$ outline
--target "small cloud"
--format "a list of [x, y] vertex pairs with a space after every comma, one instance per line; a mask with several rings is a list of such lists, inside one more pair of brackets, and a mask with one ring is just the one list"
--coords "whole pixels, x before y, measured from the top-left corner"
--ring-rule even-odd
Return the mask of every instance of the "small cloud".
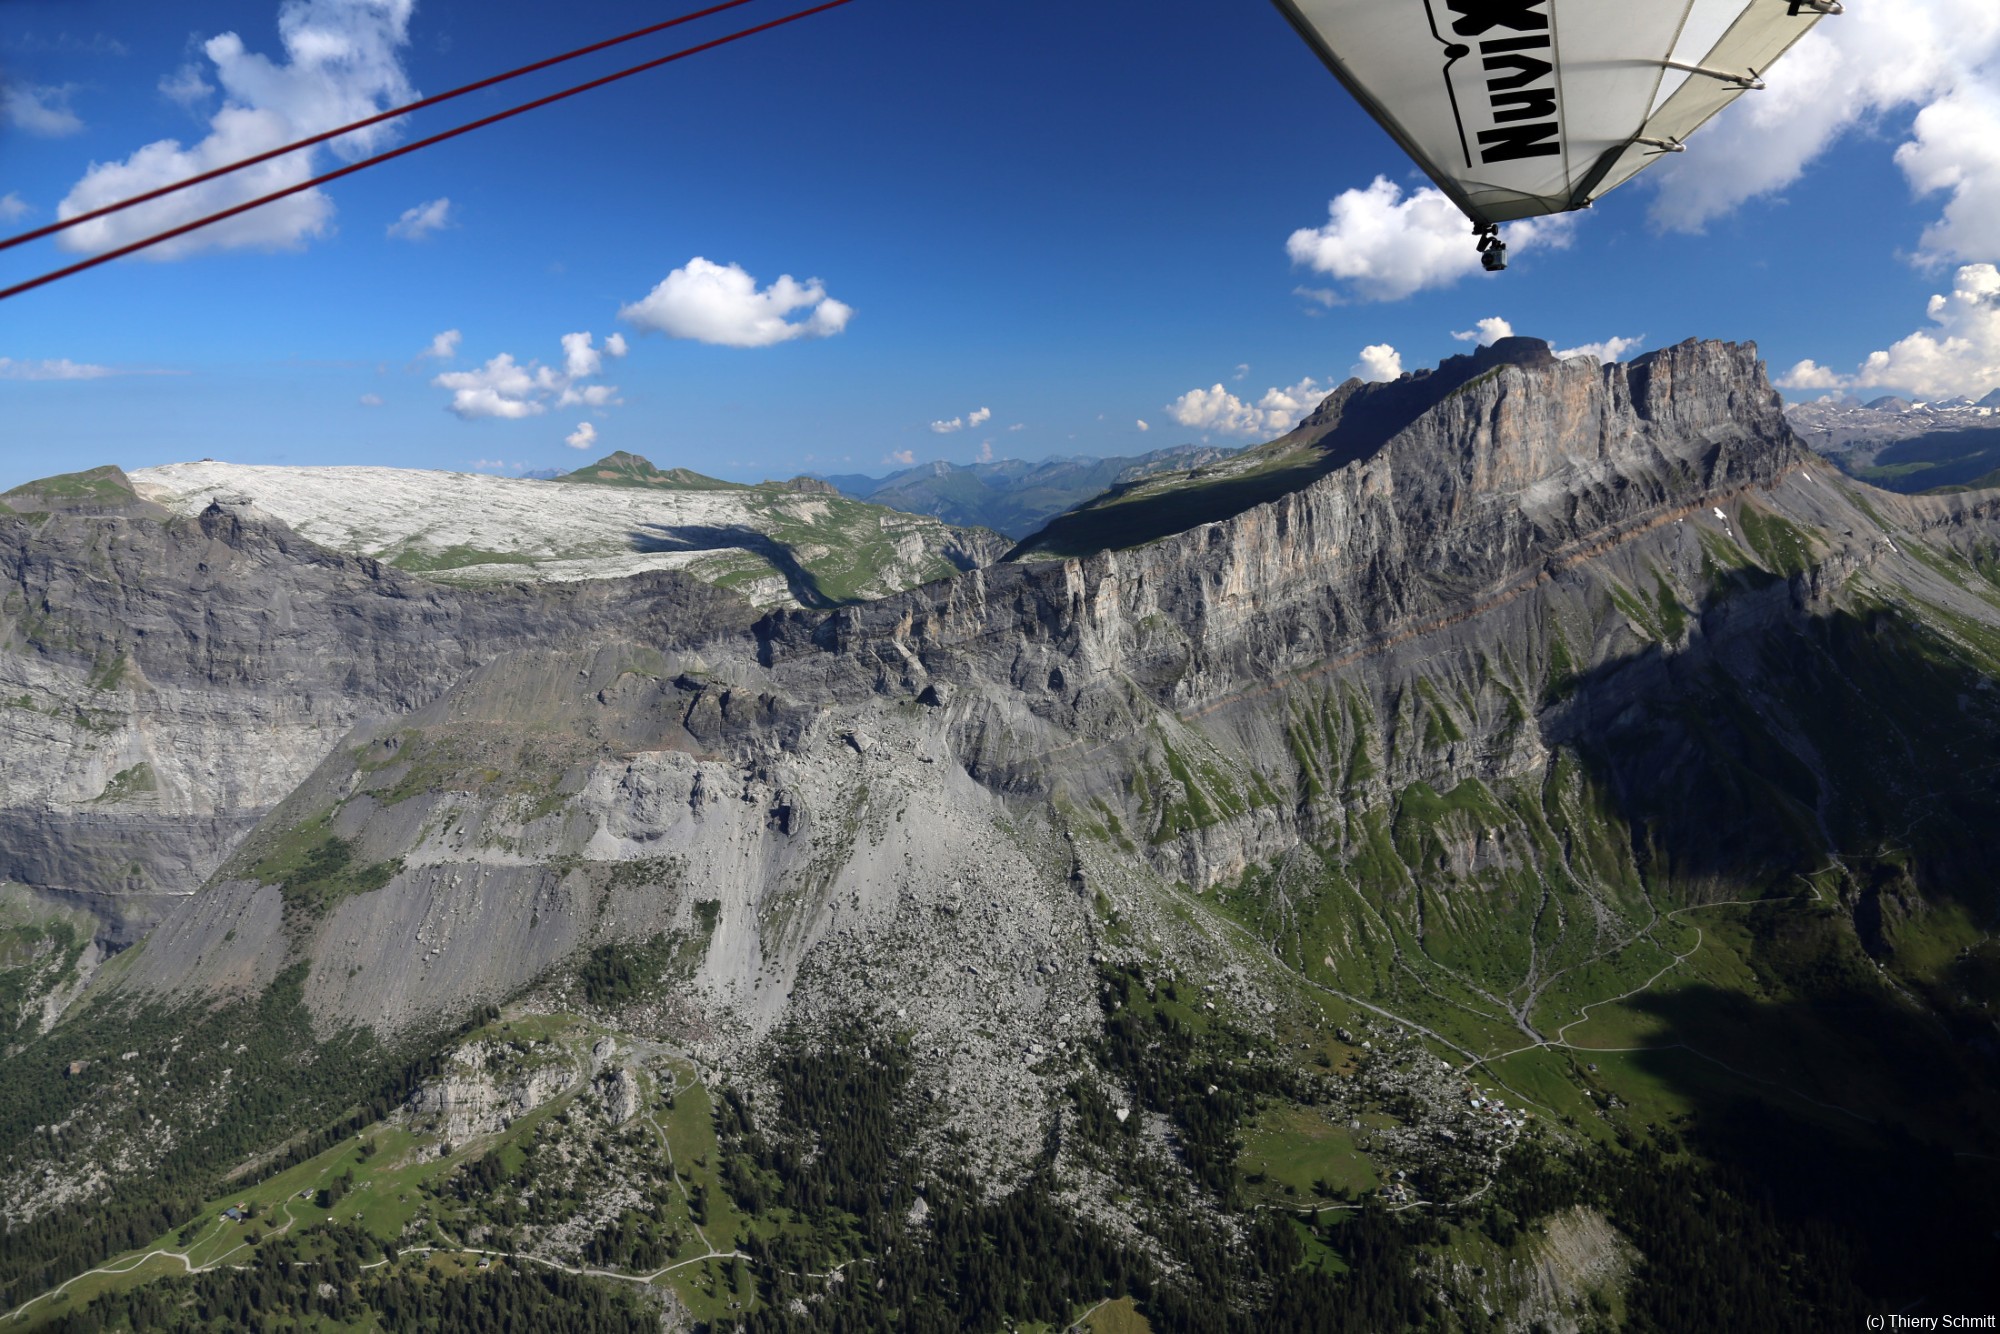
[[373, 408], [384, 406], [384, 401], [381, 396], [371, 392], [363, 394], [358, 401], [363, 406]]
[[[1293, 295], [1312, 302], [1327, 308], [1345, 304], [1344, 298], [1335, 290], [1324, 288], [1310, 288], [1302, 286], [1293, 289]], [[1239, 373], [1238, 380], [1243, 377]]]
[[597, 430], [591, 422], [585, 421], [580, 423], [572, 433], [565, 437], [564, 443], [571, 448], [581, 450], [590, 448], [597, 442]]
[[621, 358], [628, 354], [628, 344], [622, 333], [613, 332], [605, 341], [605, 352], [614, 358]]
[[0, 222], [14, 222], [23, 219], [34, 211], [33, 207], [21, 199], [17, 193], [11, 192], [4, 196], [0, 196]]
[[565, 373], [574, 380], [596, 375], [602, 369], [602, 355], [594, 348], [592, 335], [587, 332], [565, 334], [560, 341], [565, 353]]
[[[1367, 301], [1396, 301], [1423, 290], [1448, 286], [1481, 271], [1481, 262], [1463, 213], [1437, 188], [1425, 186], [1407, 194], [1386, 176], [1378, 176], [1368, 188], [1347, 190], [1329, 203], [1329, 218], [1321, 227], [1296, 229], [1286, 243], [1292, 261], [1346, 284], [1353, 295]], [[1504, 239], [1517, 252], [1535, 247], [1567, 248], [1575, 225], [1571, 215], [1517, 221], [1503, 229]], [[1300, 293], [1329, 306], [1346, 300], [1338, 290], [1299, 289]]]
[[990, 462], [994, 459], [993, 443], [991, 439], [984, 440], [976, 457], [976, 461], [981, 463]]
[[449, 329], [436, 335], [426, 349], [419, 354], [419, 359], [430, 358], [446, 361], [455, 359], [462, 340], [462, 333], [456, 329]]
[[1136, 420], [1136, 428], [1141, 432], [1146, 432], [1150, 430], [1148, 422], [1143, 419]]
[[0, 92], [0, 119], [28, 134], [48, 138], [65, 137], [81, 132], [86, 126], [68, 104], [76, 85], [46, 86], [19, 84]]
[[1192, 389], [1167, 406], [1167, 411], [1180, 424], [1194, 429], [1239, 436], [1277, 436], [1291, 429], [1331, 391], [1310, 377], [1289, 388], [1271, 388], [1253, 405], [1217, 384], [1208, 389]]
[[1026, 429], [1026, 423], [1015, 423], [1006, 428], [1010, 432], [1018, 432]]
[[67, 359], [23, 361], [0, 357], [0, 379], [48, 381], [55, 380], [91, 380], [120, 375], [120, 371], [106, 366], [76, 363]]
[[1478, 320], [1470, 331], [1453, 331], [1452, 337], [1457, 340], [1487, 346], [1514, 335], [1514, 329], [1510, 322], [1501, 317], [1495, 316]]
[[[852, 308], [828, 295], [817, 278], [801, 284], [787, 274], [761, 290], [753, 277], [736, 264], [719, 265], [697, 256], [682, 268], [674, 270], [645, 297], [620, 309], [618, 317], [642, 329], [713, 345], [741, 348], [765, 347], [802, 337], [830, 337], [843, 331], [853, 314]], [[804, 319], [787, 319], [795, 311], [805, 311]]]
[[[476, 370], [442, 373], [431, 380], [434, 386], [452, 391], [453, 399], [446, 409], [465, 420], [492, 418], [515, 420], [543, 414], [552, 405], [558, 409], [576, 406], [601, 408], [618, 403], [616, 386], [583, 383], [601, 372], [602, 357], [589, 332], [567, 333], [560, 339], [564, 354], [562, 370], [533, 361], [522, 366], [504, 352]], [[458, 331], [448, 331], [434, 340], [431, 355], [441, 355], [440, 346], [455, 354]]]
[[1393, 346], [1386, 344], [1364, 346], [1360, 355], [1360, 359], [1350, 370], [1350, 374], [1371, 382], [1382, 383], [1392, 381], [1400, 377], [1403, 371], [1400, 355]]
[[563, 388], [557, 403], [558, 407], [582, 406], [597, 408], [623, 403], [616, 396], [618, 387], [606, 385], [585, 385]]
[[1799, 362], [1788, 372], [1775, 382], [1779, 388], [1794, 390], [1835, 390], [1843, 388], [1848, 384], [1847, 378], [1827, 367], [1820, 366], [1810, 358]]
[[393, 238], [419, 242], [436, 232], [451, 227], [450, 216], [451, 202], [447, 196], [417, 205], [403, 212], [397, 221], [388, 226], [386, 234]]
[[440, 374], [431, 382], [437, 387], [451, 390], [453, 398], [447, 409], [464, 420], [492, 418], [513, 420], [538, 415], [546, 411], [546, 404], [536, 399], [537, 379], [532, 370], [517, 365], [510, 354], [501, 353], [476, 370]]
[[905, 449], [900, 451], [893, 451], [884, 456], [881, 463], [906, 467], [915, 465], [914, 450]]
[[1251, 369], [1249, 363], [1239, 363], [1232, 378], [1239, 383], [1247, 377]]
[[163, 96], [192, 113], [217, 90], [209, 83], [200, 67], [191, 62], [159, 80], [158, 90]]
[[1645, 341], [1645, 335], [1634, 337], [1613, 337], [1597, 342], [1555, 351], [1554, 355], [1560, 360], [1589, 356], [1606, 365], [1621, 361], [1625, 354], [1642, 346]]
[[976, 429], [991, 420], [993, 414], [989, 408], [981, 407], [962, 417], [932, 421], [928, 427], [935, 434], [951, 434], [966, 429]]

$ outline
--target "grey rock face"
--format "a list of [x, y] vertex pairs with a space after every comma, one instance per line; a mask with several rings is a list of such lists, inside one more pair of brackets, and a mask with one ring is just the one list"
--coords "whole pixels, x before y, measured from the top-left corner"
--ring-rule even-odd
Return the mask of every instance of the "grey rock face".
[[799, 661], [814, 648], [864, 660], [879, 680], [915, 683], [979, 658], [1017, 689], [1041, 696], [1113, 671], [1136, 681], [1161, 703], [1181, 708], [1377, 637], [1461, 613], [1680, 509], [1773, 481], [1803, 460], [1751, 345], [1688, 343], [1621, 365], [1555, 361], [1541, 344], [1516, 338], [1434, 372], [1458, 383], [1441, 395], [1424, 377], [1376, 387], [1350, 381], [1298, 429], [1336, 465], [1319, 480], [1266, 504], [1141, 547], [1064, 561], [1036, 561], [1033, 539], [1015, 564], [823, 617], [772, 616], [760, 628], [773, 666]]
[[[1096, 962], [1150, 955], [1214, 984], [1212, 1003], [1263, 1024], [1296, 976], [1201, 923], [1188, 898], [1254, 868], [1339, 852], [1353, 822], [1414, 785], [1545, 774], [1555, 745], [1642, 712], [1658, 680], [1751, 655], [1824, 609], [1857, 577], [1993, 620], [1991, 607], [1905, 550], [1913, 534], [1968, 549], [2000, 532], [1991, 499], [1863, 497], [1797, 446], [1750, 348], [1704, 342], [1610, 368], [1513, 345], [1393, 386], [1346, 385], [1300, 430], [1319, 472], [1295, 490], [1144, 545], [1068, 559], [1023, 559], [860, 607], [763, 615], [701, 586], [659, 576], [558, 589], [445, 591], [220, 510], [195, 521], [53, 517], [43, 531], [0, 515], [9, 578], [0, 673], [69, 691], [67, 713], [0, 714], [37, 759], [10, 809], [80, 829], [79, 791], [111, 789], [107, 807], [265, 818], [170, 915], [114, 984], [156, 996], [253, 990], [294, 959], [309, 965], [304, 998], [325, 1031], [408, 1032], [523, 993], [574, 1007], [573, 964], [599, 945], [641, 946], [668, 996], [657, 1026], [706, 1064], [727, 1066], [779, 1024], [861, 1014], [903, 1033], [969, 1158], [1019, 1164], [1037, 1152], [1064, 1057], [1098, 1030]], [[1814, 560], [1711, 608], [1702, 599], [1704, 560], [1753, 558], [1740, 534], [1779, 518], [1807, 532]], [[1463, 812], [1438, 822], [1439, 875], [1528, 865], [1536, 850]], [[324, 837], [383, 874], [311, 908], [273, 867]], [[210, 789], [178, 743], [101, 757], [98, 738], [180, 737], [193, 717], [186, 754], [241, 754], [239, 787]], [[470, 1085], [431, 1112], [498, 1106]], [[118, 731], [92, 732], [76, 710], [115, 707]], [[1598, 684], [1564, 703], [1547, 686], [1585, 673]], [[58, 788], [72, 750], [99, 767]], [[1700, 608], [1671, 628], [1643, 605]], [[145, 754], [156, 781], [114, 783]]]
[[116, 509], [0, 517], [0, 753], [0, 878], [86, 894], [185, 894], [199, 886], [241, 836], [306, 777], [357, 720], [416, 709], [506, 646], [572, 640], [607, 622], [668, 645], [739, 633], [753, 613], [731, 596], [670, 572], [614, 583], [487, 591], [445, 589], [368, 560], [329, 553], [276, 524], [215, 507], [195, 519], [182, 519], [137, 501]]
[[[992, 1006], [1003, 978], [1023, 1016], [1069, 1003], [1043, 970], [1091, 941], [1077, 898], [1141, 872], [1200, 888], [1339, 830], [1340, 804], [1308, 790], [1286, 735], [1285, 691], [1344, 690], [1338, 745], [1368, 762], [1357, 796], [1533, 771], [1547, 759], [1545, 730], [1514, 725], [1536, 701], [1560, 641], [1578, 669], [1635, 649], [1606, 588], [1695, 577], [1706, 535], [1733, 534], [1731, 515], [1750, 496], [1823, 530], [1860, 532], [1858, 512], [1809, 464], [1748, 346], [1694, 342], [1611, 368], [1516, 341], [1390, 386], [1345, 385], [1300, 430], [1328, 465], [1301, 490], [1142, 547], [1062, 560], [1024, 560], [860, 607], [762, 616], [705, 587], [669, 577], [475, 594], [438, 588], [217, 509], [191, 522], [58, 517], [56, 532], [6, 527], [15, 579], [0, 668], [69, 683], [120, 653], [132, 666], [102, 697], [177, 741], [152, 761], [163, 818], [206, 800], [219, 818], [251, 819], [291, 793], [208, 891], [237, 909], [189, 904], [131, 973], [132, 984], [169, 992], [271, 968], [288, 950], [254, 868], [292, 829], [319, 817], [367, 863], [401, 867], [384, 888], [342, 900], [315, 929], [309, 1000], [331, 1020], [405, 1026], [507, 996], [595, 941], [698, 932], [697, 903], [714, 904], [693, 976], [716, 1024], [755, 1032], [895, 944], [976, 983], [967, 1005]], [[51, 822], [36, 847], [88, 849], [75, 788], [54, 787], [56, 745], [80, 746], [75, 725], [47, 736], [11, 818]], [[1973, 536], [1993, 521], [1980, 502], [1894, 502], [1905, 521]], [[223, 691], [241, 732], [160, 721], [162, 699]], [[175, 758], [238, 736], [258, 750], [218, 791]], [[1068, 811], [1090, 808], [1135, 836], [1130, 866], [1072, 839]], [[145, 858], [176, 886], [221, 859], [220, 835]], [[1417, 738], [1419, 681], [1461, 702], [1454, 736]], [[1830, 572], [1900, 557], [1864, 535], [1823, 563]], [[1470, 829], [1452, 856], [1468, 870], [1515, 855]], [[1199, 786], [1247, 794], [1195, 811]], [[937, 917], [913, 932], [914, 905]]]

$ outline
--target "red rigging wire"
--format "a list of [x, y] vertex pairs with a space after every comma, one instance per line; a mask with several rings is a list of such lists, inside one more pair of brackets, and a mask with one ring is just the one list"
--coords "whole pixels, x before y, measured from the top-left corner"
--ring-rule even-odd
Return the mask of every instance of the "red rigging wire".
[[853, 0], [827, 0], [823, 3], [605, 75], [370, 157], [92, 257], [0, 291], [2, 301], [304, 191], [476, 130], [706, 51], [851, 3]]
[[751, 0], [723, 0], [722, 3], [513, 69], [328, 130], [76, 216], [72, 216], [0, 241], [0, 250], [9, 249], [306, 148], [536, 72], [648, 36], [746, 4]]

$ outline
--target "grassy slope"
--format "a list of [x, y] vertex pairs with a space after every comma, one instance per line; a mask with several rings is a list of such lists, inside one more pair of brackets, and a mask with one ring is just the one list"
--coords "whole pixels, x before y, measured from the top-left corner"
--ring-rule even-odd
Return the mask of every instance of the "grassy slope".
[[[27, 1308], [8, 1328], [35, 1329], [65, 1311], [79, 1310], [97, 1295], [197, 1269], [243, 1263], [251, 1247], [250, 1237], [333, 1221], [353, 1224], [405, 1251], [427, 1246], [439, 1253], [477, 1256], [430, 1220], [449, 1211], [438, 1189], [456, 1172], [490, 1153], [520, 1163], [520, 1150], [546, 1123], [571, 1111], [578, 1095], [572, 1088], [495, 1134], [475, 1138], [437, 1157], [437, 1136], [413, 1132], [393, 1122], [377, 1122], [339, 1145], [274, 1175], [218, 1192], [172, 1229], [99, 1265], [108, 1272], [85, 1275]], [[718, 1204], [702, 1233], [716, 1250], [733, 1249], [748, 1223], [730, 1208], [717, 1168], [719, 1156], [706, 1090], [695, 1081], [692, 1068], [681, 1064], [675, 1071], [687, 1090], [675, 1099], [673, 1110], [660, 1110], [660, 1089], [648, 1086], [642, 1121], [659, 1129], [692, 1186], [701, 1185]], [[495, 1022], [469, 1035], [469, 1040], [534, 1038], [559, 1042], [577, 1059], [609, 1031], [580, 1018], [558, 1014], [521, 1017]], [[698, 1319], [716, 1319], [729, 1310], [723, 1266], [700, 1263], [701, 1247], [690, 1245], [674, 1259], [683, 1265], [655, 1281], [673, 1289]], [[329, 1209], [315, 1197], [351, 1172], [355, 1184]], [[222, 1217], [223, 1209], [248, 1205], [255, 1211], [251, 1222], [232, 1222]]]
[[136, 494], [121, 469], [110, 464], [78, 472], [55, 475], [25, 483], [0, 495], [0, 501], [9, 502], [10, 508], [19, 509], [52, 506], [56, 507], [120, 505], [136, 500]]
[[592, 464], [557, 478], [557, 482], [628, 487], [709, 491], [736, 491], [750, 489], [743, 485], [709, 477], [684, 468], [661, 470], [643, 457], [619, 450]]
[[[560, 478], [559, 482], [650, 489], [736, 492], [743, 494], [760, 520], [757, 532], [741, 534], [742, 552], [735, 560], [723, 555], [703, 568], [703, 576], [724, 587], [739, 587], [768, 578], [775, 569], [806, 605], [829, 606], [855, 602], [893, 591], [886, 575], [903, 560], [896, 548], [896, 535], [923, 521], [905, 518], [889, 507], [833, 495], [801, 496], [777, 484], [750, 486], [713, 479], [683, 468], [660, 470], [643, 458], [621, 451]], [[935, 552], [921, 563], [914, 583], [952, 576], [958, 569]]]

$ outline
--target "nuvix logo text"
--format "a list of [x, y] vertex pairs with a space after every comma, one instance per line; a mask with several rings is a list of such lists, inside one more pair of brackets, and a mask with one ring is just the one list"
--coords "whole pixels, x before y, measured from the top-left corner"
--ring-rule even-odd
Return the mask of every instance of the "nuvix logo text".
[[[1493, 164], [1561, 154], [1559, 96], [1554, 77], [1554, 42], [1548, 10], [1550, 0], [1442, 0], [1449, 20], [1440, 27], [1436, 0], [1425, 0], [1433, 32], [1445, 46], [1445, 76], [1467, 164]], [[1467, 135], [1468, 116], [1477, 121], [1482, 103], [1491, 127]], [[1477, 55], [1477, 73], [1459, 63]]]

